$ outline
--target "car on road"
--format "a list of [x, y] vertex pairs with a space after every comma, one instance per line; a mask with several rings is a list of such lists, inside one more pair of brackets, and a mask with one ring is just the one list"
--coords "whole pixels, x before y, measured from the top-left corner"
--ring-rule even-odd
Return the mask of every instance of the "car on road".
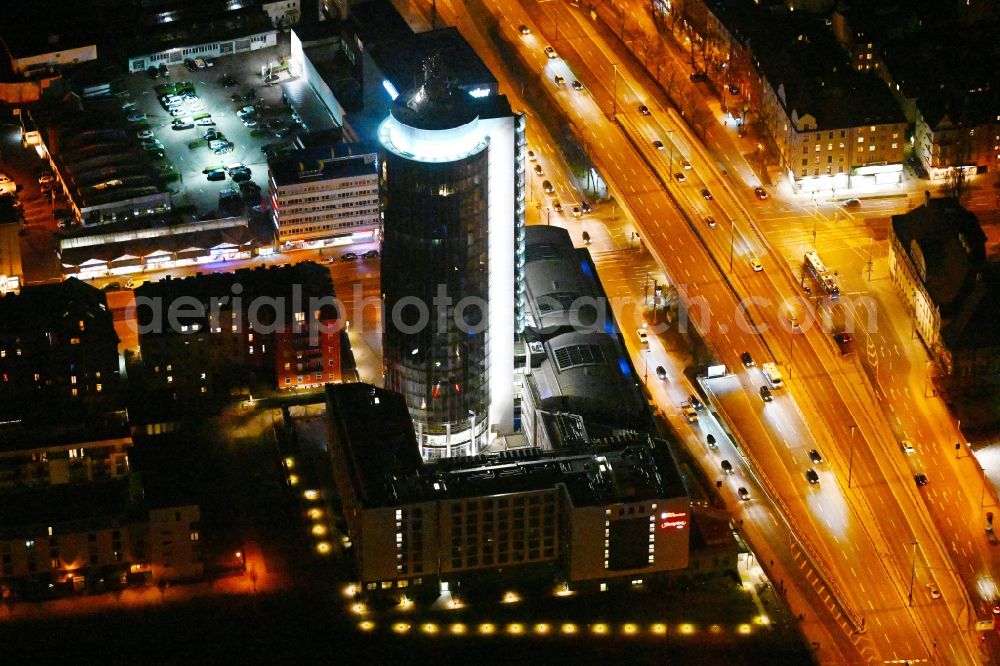
[[761, 272], [764, 270], [762, 264], [757, 258], [753, 258], [750, 260], [750, 264], [754, 272]]
[[213, 169], [206, 174], [206, 178], [210, 181], [222, 181], [226, 179], [227, 175], [225, 169]]
[[682, 158], [680, 161], [683, 168], [686, 170], [692, 169], [692, 166], [690, 162], [686, 159]]
[[551, 204], [554, 211], [558, 214], [563, 214], [563, 207], [560, 201], [556, 199], [553, 199]]
[[749, 368], [755, 366], [755, 362], [749, 352], [743, 351], [740, 356], [741, 361], [745, 367]]
[[523, 24], [519, 25], [518, 30], [521, 35], [527, 35], [531, 33], [531, 32], [530, 28], [526, 25]]
[[535, 154], [533, 150], [528, 150], [527, 152], [527, 156], [528, 160], [533, 162], [537, 159]]
[[690, 80], [695, 83], [708, 81], [707, 73], [703, 71], [696, 71], [689, 76]]
[[[221, 134], [214, 128], [210, 128], [203, 133], [202, 138], [210, 142], [224, 140]], [[213, 148], [218, 146], [209, 146]]]
[[380, 255], [378, 250], [373, 250], [366, 251], [361, 255], [363, 259], [371, 259], [378, 258]]
[[720, 464], [722, 471], [727, 474], [734, 474], [734, 469], [731, 463], [727, 459], [723, 459]]
[[754, 192], [757, 199], [764, 200], [768, 198], [768, 194], [763, 187], [758, 186], [754, 188]]
[[[147, 129], [143, 130], [137, 131], [137, 136], [140, 140], [149, 139], [154, 137], [154, 131]], [[42, 182], [40, 178], [39, 182]]]
[[737, 495], [741, 501], [749, 501], [750, 497], [749, 491], [744, 487], [739, 487], [737, 491]]
[[646, 105], [641, 105], [637, 108], [641, 115], [646, 116], [647, 116], [651, 115], [651, 111], [649, 109]]
[[692, 394], [689, 397], [689, 401], [692, 406], [697, 410], [704, 410], [704, 405], [696, 395]]
[[127, 121], [131, 123], [135, 123], [144, 121], [147, 119], [147, 115], [144, 113], [132, 113], [127, 116]]
[[241, 118], [250, 115], [256, 114], [256, 110], [254, 106], [251, 105], [247, 105], [242, 107], [236, 111], [236, 115]]
[[580, 206], [582, 210], [583, 213], [588, 213], [592, 212], [592, 207], [590, 203], [584, 200], [585, 201], [581, 201]]
[[140, 143], [144, 149], [153, 149], [162, 148], [163, 144], [157, 139], [153, 138], [154, 139], [143, 139]]
[[674, 174], [674, 178], [679, 182], [684, 183], [682, 182], [686, 182], [686, 177], [684, 173], [682, 172], [678, 172]]
[[712, 194], [710, 192], [707, 188], [703, 188], [700, 193], [702, 193], [701, 194], [705, 200], [712, 200], [713, 198]]
[[794, 313], [789, 313], [788, 318], [789, 324], [791, 329], [796, 330], [800, 329], [800, 326], [797, 317]]
[[901, 448], [904, 453], [911, 454], [915, 451], [913, 444], [908, 440], [902, 440], [900, 444]]
[[538, 164], [536, 164], [533, 168], [535, 175], [540, 176], [544, 175], [544, 171], [542, 166]]
[[848, 332], [839, 332], [834, 335], [834, 339], [840, 351], [841, 355], [847, 355], [853, 350], [853, 338]]
[[571, 84], [571, 86], [574, 90], [579, 91], [585, 90], [583, 85], [580, 81], [576, 80], [574, 80]]
[[817, 473], [814, 469], [811, 468], [806, 471], [805, 476], [809, 483], [814, 485], [819, 483], [819, 477]]
[[661, 380], [665, 380], [667, 377], [667, 372], [663, 366], [657, 366], [656, 371], [656, 376]]
[[817, 449], [811, 449], [808, 454], [811, 461], [816, 464], [822, 463], [823, 461], [822, 455], [820, 453]]
[[706, 437], [706, 442], [709, 449], [713, 450], [717, 450], [717, 444], [715, 436], [710, 433]]
[[544, 51], [548, 59], [556, 59], [558, 56], [556, 52], [552, 46], [545, 46]]
[[652, 141], [652, 145], [658, 150], [663, 150], [666, 148], [665, 147], [662, 141], [658, 139]]
[[173, 117], [179, 117], [184, 115], [188, 112], [184, 108], [180, 107], [169, 108], [169, 114]]
[[134, 112], [137, 108], [136, 103], [132, 102], [126, 102], [121, 105], [122, 112]]
[[942, 595], [941, 594], [937, 586], [933, 583], [928, 583], [927, 587], [933, 600], [940, 599]]
[[856, 198], [852, 198], [845, 201], [843, 205], [847, 208], [857, 208], [861, 206], [861, 201]]
[[716, 221], [713, 216], [709, 216], [705, 218], [705, 222], [709, 228], [715, 228], [717, 225]]
[[543, 189], [546, 193], [551, 194], [555, 192], [554, 187], [550, 181], [546, 180], [542, 184]]
[[582, 213], [582, 212], [579, 206], [574, 206], [572, 209], [572, 215], [575, 217], [581, 217]]
[[763, 384], [759, 389], [759, 393], [761, 398], [765, 403], [772, 401], [772, 393], [769, 387]]
[[914, 475], [914, 479], [917, 486], [924, 486], [928, 484], [928, 480], [927, 476], [923, 473], [919, 473]]
[[340, 257], [340, 261], [345, 262], [355, 261], [358, 259], [358, 255], [353, 252], [348, 252]]
[[554, 79], [554, 83], [558, 86], [564, 85], [565, 81], [564, 77], [560, 75], [555, 75], [553, 81]]
[[682, 413], [688, 422], [697, 422], [699, 417], [697, 411], [689, 403], [685, 402], [681, 404], [681, 409]]
[[647, 345], [649, 344], [648, 333], [644, 328], [637, 329], [637, 333], [639, 340], [640, 344]]

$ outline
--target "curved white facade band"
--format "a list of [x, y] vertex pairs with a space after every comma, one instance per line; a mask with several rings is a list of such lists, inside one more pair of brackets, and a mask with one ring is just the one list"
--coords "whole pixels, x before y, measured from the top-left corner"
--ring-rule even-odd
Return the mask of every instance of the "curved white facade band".
[[488, 135], [480, 126], [478, 116], [466, 124], [457, 127], [439, 130], [420, 129], [404, 124], [390, 114], [379, 127], [379, 140], [385, 148], [399, 155], [413, 160], [430, 163], [455, 161], [476, 153], [486, 146]]

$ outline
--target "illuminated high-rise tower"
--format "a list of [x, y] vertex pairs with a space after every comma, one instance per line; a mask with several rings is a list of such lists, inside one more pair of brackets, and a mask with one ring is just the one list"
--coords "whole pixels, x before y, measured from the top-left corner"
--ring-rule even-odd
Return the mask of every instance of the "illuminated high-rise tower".
[[383, 340], [386, 387], [405, 396], [425, 459], [476, 454], [497, 435], [513, 431], [513, 357], [517, 314], [515, 265], [519, 242], [523, 243], [523, 116], [512, 113], [506, 97], [490, 94], [476, 96], [450, 85], [437, 57], [424, 61], [424, 81], [416, 89], [399, 97], [378, 132], [387, 154], [383, 172], [385, 209], [382, 267], [382, 287], [385, 315]]

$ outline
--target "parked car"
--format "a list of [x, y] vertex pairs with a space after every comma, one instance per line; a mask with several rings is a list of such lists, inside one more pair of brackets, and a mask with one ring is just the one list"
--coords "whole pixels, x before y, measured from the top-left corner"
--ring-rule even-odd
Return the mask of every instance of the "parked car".
[[127, 121], [131, 123], [135, 123], [144, 121], [148, 118], [145, 113], [132, 113], [127, 116]]
[[210, 128], [203, 133], [202, 138], [208, 141], [212, 141], [223, 140], [221, 134], [214, 128]]
[[353, 252], [348, 252], [340, 257], [340, 261], [345, 262], [355, 261], [358, 259], [358, 255]]
[[225, 169], [213, 169], [206, 174], [207, 179], [210, 181], [220, 181], [225, 180], [227, 175]]
[[852, 198], [845, 201], [843, 205], [847, 208], [857, 208], [861, 206], [861, 201], [856, 198]]
[[[154, 137], [154, 131], [147, 129], [143, 130], [137, 131], [137, 137], [141, 140], [149, 139]], [[43, 182], [40, 177], [39, 182]]]
[[257, 126], [257, 121], [252, 118], [244, 118], [241, 123], [246, 127], [251, 128]]
[[176, 123], [171, 125], [171, 129], [176, 131], [192, 129], [196, 126], [192, 123], [188, 122], [182, 123]]
[[229, 173], [230, 176], [234, 182], [241, 182], [249, 180], [251, 177], [251, 170], [247, 167], [242, 167], [242, 168], [230, 170]]
[[187, 70], [192, 72], [197, 69], [194, 59], [190, 58], [185, 58], [183, 63]]
[[378, 250], [369, 250], [365, 252], [361, 255], [363, 259], [371, 259], [378, 258], [380, 255]]
[[274, 132], [275, 137], [279, 138], [283, 138], [291, 134], [296, 130], [292, 127], [285, 127], [280, 129], [279, 129]]
[[212, 126], [216, 125], [215, 120], [210, 116], [208, 117], [200, 118], [194, 121], [196, 125], [201, 126]]
[[255, 114], [256, 110], [253, 106], [247, 105], [237, 110], [236, 115], [241, 118], [246, 116]]

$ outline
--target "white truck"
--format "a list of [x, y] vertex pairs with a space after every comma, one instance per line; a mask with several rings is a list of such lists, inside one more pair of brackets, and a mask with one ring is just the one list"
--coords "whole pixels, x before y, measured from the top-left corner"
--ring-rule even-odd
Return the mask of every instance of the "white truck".
[[764, 363], [762, 366], [762, 372], [773, 390], [783, 387], [783, 379], [781, 374], [774, 363]]

